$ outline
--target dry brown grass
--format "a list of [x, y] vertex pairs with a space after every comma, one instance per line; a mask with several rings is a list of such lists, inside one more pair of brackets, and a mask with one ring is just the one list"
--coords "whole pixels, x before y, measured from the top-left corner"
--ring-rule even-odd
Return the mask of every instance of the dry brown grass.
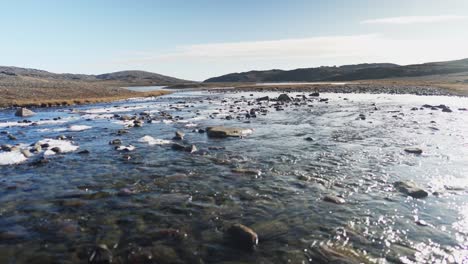
[[100, 97], [88, 97], [82, 96], [82, 98], [76, 99], [26, 99], [12, 100], [4, 104], [0, 103], [0, 107], [24, 106], [31, 107], [43, 107], [62, 106], [66, 106], [88, 104], [109, 102], [132, 98], [137, 97], [155, 97], [171, 93], [167, 91], [155, 91], [153, 92], [138, 92], [129, 94], [121, 95], [110, 96]]
[[131, 91], [122, 87], [127, 87], [133, 84], [114, 81], [85, 81], [79, 80], [75, 81], [65, 80], [45, 79], [20, 76], [10, 77], [0, 78], [0, 107], [25, 106], [42, 107], [62, 105], [70, 105], [107, 102], [134, 97], [138, 97], [157, 96], [169, 93], [165, 91], [145, 92], [141, 92]]

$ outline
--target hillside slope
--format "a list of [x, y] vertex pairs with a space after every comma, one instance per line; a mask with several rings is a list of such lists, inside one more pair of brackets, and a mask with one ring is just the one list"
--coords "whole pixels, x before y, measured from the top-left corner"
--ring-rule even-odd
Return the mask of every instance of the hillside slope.
[[158, 95], [168, 93], [164, 91], [157, 91], [145, 94], [128, 90], [121, 87], [132, 86], [171, 85], [192, 82], [150, 72], [138, 71], [126, 71], [97, 75], [75, 74], [59, 74], [41, 70], [15, 67], [0, 66], [0, 107], [5, 107], [19, 105], [40, 106], [49, 105], [68, 105], [82, 103], [109, 101], [120, 99], [150, 95]]
[[329, 81], [342, 81], [365, 80], [422, 76], [431, 75], [450, 74], [468, 71], [468, 59], [464, 59], [454, 61], [426, 63], [402, 66], [394, 64], [384, 63], [368, 64], [348, 65], [337, 67], [323, 67], [298, 69], [286, 71], [280, 70], [254, 71], [239, 73], [233, 73], [208, 79], [204, 82], [306, 82]]
[[0, 84], [6, 77], [28, 77], [40, 80], [50, 80], [73, 81], [89, 81], [93, 82], [100, 81], [114, 81], [131, 84], [165, 84], [186, 83], [190, 81], [180, 79], [155, 73], [143, 71], [124, 71], [94, 75], [63, 73], [54, 73], [42, 70], [23, 68], [16, 67], [0, 66]]

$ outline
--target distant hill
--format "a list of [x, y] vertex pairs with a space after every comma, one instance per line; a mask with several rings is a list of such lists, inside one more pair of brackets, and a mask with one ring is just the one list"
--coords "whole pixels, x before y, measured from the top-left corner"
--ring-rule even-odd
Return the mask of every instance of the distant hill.
[[363, 64], [328, 67], [306, 68], [286, 71], [281, 70], [254, 71], [239, 73], [233, 73], [208, 79], [204, 82], [306, 82], [329, 81], [343, 81], [366, 80], [391, 78], [412, 77], [434, 75], [458, 73], [468, 71], [468, 59], [462, 59], [462, 60], [439, 62], [401, 66], [396, 64], [385, 63]]
[[120, 82], [124, 84], [134, 85], [148, 85], [152, 84], [156, 85], [159, 84], [163, 85], [167, 84], [188, 83], [189, 81], [154, 73], [142, 71], [122, 71], [97, 75], [75, 74], [66, 73], [62, 74], [54, 73], [42, 70], [24, 68], [14, 67], [0, 66], [0, 82], [7, 77], [19, 77], [34, 78], [40, 81], [48, 80], [57, 81], [88, 81], [92, 82], [105, 81], [113, 81]]
[[176, 83], [185, 83], [190, 81], [180, 79], [159, 74], [150, 72], [142, 71], [119, 71], [121, 72], [108, 73], [94, 76], [100, 80], [116, 80], [128, 82], [133, 82], [141, 80], [145, 80], [153, 82], [165, 83], [169, 84]]

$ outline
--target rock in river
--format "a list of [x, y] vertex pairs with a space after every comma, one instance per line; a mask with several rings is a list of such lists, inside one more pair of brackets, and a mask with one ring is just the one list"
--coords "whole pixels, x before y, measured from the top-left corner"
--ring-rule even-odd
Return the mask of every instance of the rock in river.
[[206, 130], [209, 137], [216, 138], [236, 137], [240, 137], [248, 135], [252, 133], [254, 131], [251, 129], [245, 128], [225, 127], [221, 126], [218, 126], [214, 127], [208, 127]]
[[423, 150], [419, 148], [406, 148], [404, 151], [408, 153], [414, 154], [418, 154], [418, 155], [422, 154]]
[[328, 195], [323, 198], [324, 201], [333, 203], [338, 204], [342, 204], [346, 203], [345, 199], [344, 199], [340, 197], [329, 195]]
[[106, 245], [98, 245], [92, 252], [88, 260], [88, 263], [99, 264], [112, 263], [112, 254], [111, 252]]
[[15, 116], [24, 117], [29, 117], [35, 115], [36, 113], [26, 108], [20, 108], [15, 112]]
[[263, 97], [258, 98], [255, 100], [259, 102], [262, 101], [269, 101], [269, 96], [265, 96]]
[[276, 99], [279, 101], [288, 102], [293, 100], [286, 94], [282, 94]]
[[172, 148], [173, 150], [184, 151], [191, 153], [193, 153], [197, 151], [198, 150], [196, 146], [194, 145], [186, 146], [181, 144], [175, 143], [172, 146]]
[[180, 131], [176, 131], [175, 134], [174, 138], [172, 139], [177, 140], [183, 140], [185, 135], [184, 133]]
[[321, 245], [321, 246], [313, 248], [312, 252], [311, 263], [333, 263], [348, 264], [369, 263], [373, 263], [367, 256], [356, 251], [349, 247], [341, 246], [325, 245]]
[[114, 139], [110, 141], [109, 144], [112, 145], [121, 145], [122, 144], [122, 140], [120, 139]]
[[254, 249], [255, 246], [258, 245], [258, 235], [250, 228], [241, 224], [234, 224], [227, 230], [227, 234], [233, 243], [234, 242], [237, 247], [245, 249]]
[[415, 183], [411, 182], [410, 182], [399, 181], [394, 183], [394, 187], [401, 192], [410, 196], [414, 198], [424, 198], [428, 196], [428, 192], [418, 187]]

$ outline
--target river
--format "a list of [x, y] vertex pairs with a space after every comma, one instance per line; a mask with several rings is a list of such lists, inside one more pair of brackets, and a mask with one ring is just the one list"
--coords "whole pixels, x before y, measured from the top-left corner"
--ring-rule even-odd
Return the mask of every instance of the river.
[[[0, 145], [9, 144], [25, 148], [39, 141], [63, 149], [58, 153], [44, 149], [27, 159], [12, 152], [0, 151], [0, 221], [0, 263], [87, 263], [94, 253], [118, 263], [325, 263], [335, 260], [350, 263], [463, 263], [468, 257], [468, 111], [468, 98], [435, 96], [368, 94], [320, 94], [323, 100], [300, 93], [289, 93], [297, 101], [278, 106], [274, 101], [255, 101], [262, 96], [276, 98], [280, 93], [182, 91], [158, 98], [132, 99], [111, 103], [63, 108], [35, 109], [37, 115], [27, 119], [35, 124], [23, 122], [10, 110], [0, 111]], [[248, 226], [258, 234], [259, 243], [253, 250], [245, 250], [230, 242], [224, 231], [235, 222]], [[213, 139], [198, 130], [214, 125], [249, 128], [255, 132], [243, 138]], [[412, 181], [429, 194], [419, 200], [406, 195], [394, 187], [396, 181]], [[184, 144], [197, 146], [194, 154], [171, 148], [175, 131], [185, 132]], [[444, 112], [439, 108], [421, 107], [426, 104], [435, 105], [445, 104], [453, 112]], [[133, 116], [145, 118], [141, 127], [125, 127], [134, 124]], [[327, 201], [326, 196], [342, 198], [342, 205]], [[424, 151], [419, 155], [405, 152], [410, 147]], [[123, 151], [108, 142], [120, 139]], [[255, 117], [245, 114], [256, 108]]]

